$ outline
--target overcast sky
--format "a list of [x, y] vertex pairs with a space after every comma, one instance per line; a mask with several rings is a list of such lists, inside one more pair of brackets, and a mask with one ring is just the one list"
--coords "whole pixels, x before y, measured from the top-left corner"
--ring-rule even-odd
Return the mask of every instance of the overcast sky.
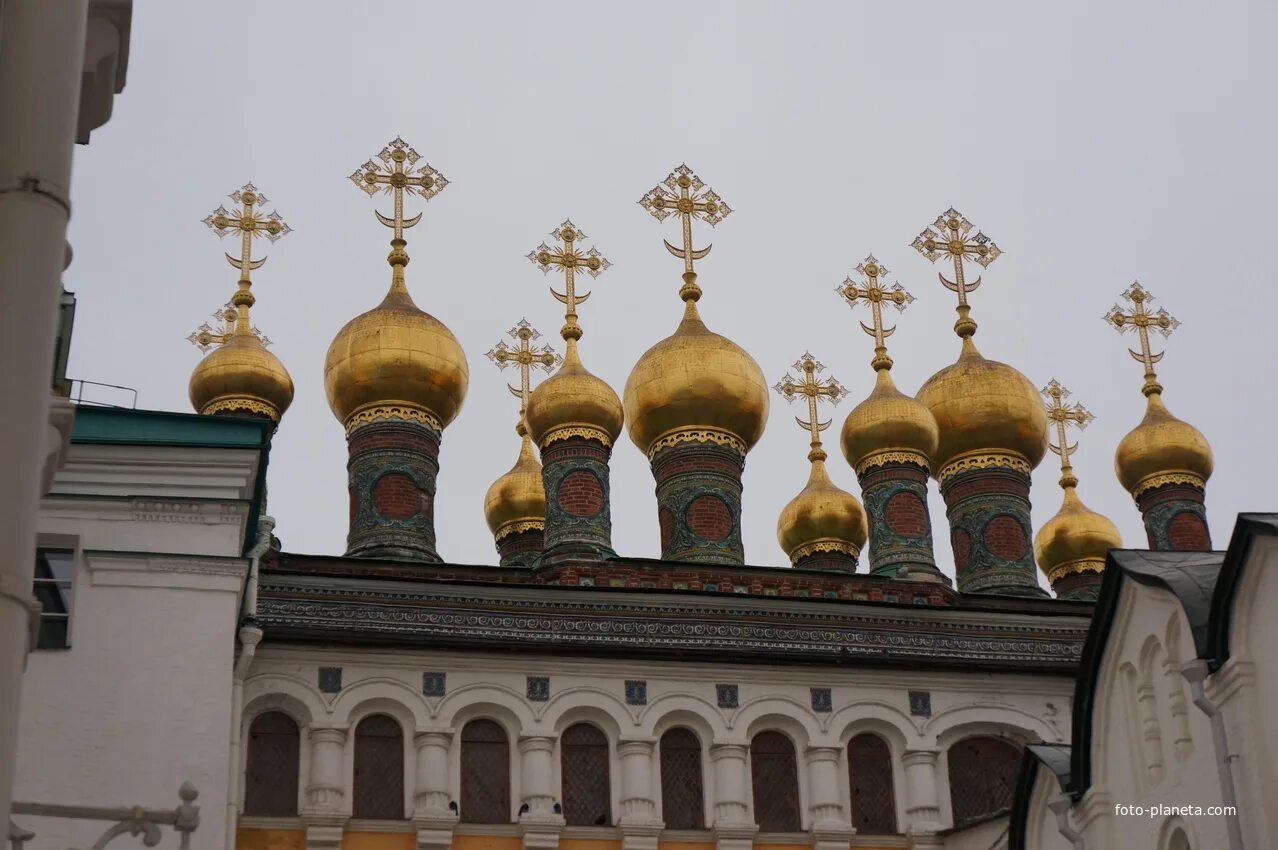
[[[236, 276], [201, 218], [252, 179], [296, 231], [275, 245], [259, 242], [271, 260], [255, 277], [255, 318], [294, 377], [297, 396], [275, 439], [269, 470], [270, 508], [287, 551], [340, 555], [347, 526], [346, 443], [324, 397], [322, 373], [326, 347], [344, 322], [377, 304], [389, 284], [387, 232], [372, 212], [391, 208], [360, 193], [345, 177], [399, 134], [452, 182], [409, 234], [409, 285], [417, 304], [452, 328], [471, 362], [470, 395], [444, 436], [436, 511], [440, 554], [457, 563], [496, 563], [481, 504], [486, 487], [516, 459], [516, 403], [484, 353], [524, 316], [557, 345], [563, 310], [525, 254], [569, 215], [613, 263], [581, 310], [583, 362], [620, 392], [638, 356], [677, 326], [681, 264], [661, 247], [679, 228], [650, 218], [635, 201], [684, 160], [737, 211], [714, 231], [698, 224], [695, 242], [715, 246], [699, 267], [706, 324], [748, 349], [772, 383], [807, 349], [850, 389], [830, 434], [872, 387], [872, 341], [832, 290], [871, 251], [916, 298], [890, 341], [897, 383], [908, 393], [957, 356], [953, 298], [909, 241], [953, 204], [1005, 250], [971, 299], [982, 353], [1015, 365], [1039, 386], [1055, 376], [1097, 415], [1075, 459], [1085, 503], [1115, 520], [1129, 546], [1146, 545], [1138, 512], [1113, 475], [1114, 446], [1142, 418], [1141, 371], [1123, 338], [1099, 319], [1135, 278], [1182, 322], [1159, 369], [1170, 409], [1205, 432], [1217, 455], [1207, 499], [1213, 540], [1223, 549], [1238, 511], [1276, 510], [1271, 389], [1278, 301], [1271, 269], [1278, 186], [1273, 2], [869, 3], [450, 3], [309, 0], [135, 3], [127, 84], [110, 122], [77, 152], [68, 286], [79, 298], [71, 376], [137, 388], [140, 408], [188, 411], [187, 380], [200, 355], [183, 338], [233, 292]], [[746, 463], [744, 520], [747, 563], [782, 566], [775, 517], [806, 480], [807, 437], [775, 395], [768, 429]], [[659, 555], [654, 488], [644, 455], [623, 436], [612, 460], [613, 544], [624, 555]], [[1059, 508], [1056, 457], [1050, 454], [1033, 476], [1035, 529]], [[942, 502], [932, 493], [938, 562], [953, 571]], [[854, 475], [832, 444], [831, 476], [857, 494]]]

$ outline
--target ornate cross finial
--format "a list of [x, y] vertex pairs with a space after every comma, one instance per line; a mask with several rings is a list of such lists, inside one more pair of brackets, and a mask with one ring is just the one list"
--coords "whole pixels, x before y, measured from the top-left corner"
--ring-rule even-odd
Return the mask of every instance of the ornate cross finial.
[[1149, 333], [1151, 329], [1161, 333], [1166, 339], [1181, 324], [1164, 309], [1150, 311], [1149, 306], [1155, 297], [1136, 281], [1120, 296], [1131, 304], [1131, 312], [1125, 314], [1116, 303], [1102, 318], [1122, 334], [1135, 329], [1140, 341], [1140, 351], [1128, 350], [1132, 357], [1143, 364], [1145, 370], [1143, 392], [1147, 397], [1162, 392], [1162, 387], [1157, 380], [1154, 364], [1160, 362], [1165, 353], [1152, 354], [1150, 346]]
[[954, 281], [949, 280], [942, 274], [937, 274], [943, 284], [958, 295], [958, 319], [954, 327], [957, 334], [964, 339], [975, 334], [976, 323], [970, 319], [970, 307], [967, 302], [967, 294], [979, 288], [981, 277], [970, 283], [965, 280], [963, 262], [971, 259], [986, 269], [1002, 252], [995, 243], [979, 231], [969, 238], [973, 225], [960, 213], [952, 207], [939, 216], [930, 227], [924, 229], [911, 245], [930, 261], [934, 262], [942, 256], [950, 256], [954, 269]]
[[885, 339], [894, 333], [895, 327], [883, 328], [882, 307], [887, 304], [902, 312], [915, 298], [898, 283], [888, 287], [880, 281], [890, 272], [872, 254], [854, 268], [865, 280], [860, 286], [850, 276], [835, 290], [854, 309], [862, 300], [870, 305], [872, 313], [872, 325], [860, 324], [864, 332], [875, 338], [875, 356], [870, 363], [876, 371], [890, 369], [894, 363], [887, 353]]
[[1070, 391], [1053, 378], [1040, 391], [1046, 400], [1045, 408], [1050, 427], [1055, 430], [1057, 442], [1053, 444], [1049, 438], [1048, 442], [1049, 448], [1061, 458], [1061, 472], [1060, 485], [1064, 488], [1077, 486], [1078, 480], [1074, 475], [1070, 457], [1077, 448], [1077, 443], [1070, 445], [1067, 439], [1066, 430], [1067, 425], [1072, 425], [1083, 431], [1094, 419], [1094, 415], [1082, 405], [1066, 403], [1065, 399], [1070, 398]]
[[825, 367], [809, 353], [805, 352], [791, 367], [803, 376], [796, 379], [788, 372], [773, 388], [790, 403], [800, 397], [806, 398], [808, 410], [807, 419], [796, 417], [796, 422], [810, 433], [811, 445], [809, 460], [824, 460], [826, 455], [822, 448], [820, 433], [829, 427], [831, 420], [819, 421], [818, 403], [824, 401], [836, 406], [848, 394], [848, 390], [831, 376], [819, 381], [815, 376], [825, 371]]
[[377, 155], [382, 165], [371, 159], [351, 174], [349, 179], [370, 197], [379, 192], [392, 194], [394, 202], [393, 215], [389, 217], [375, 211], [378, 221], [393, 230], [392, 250], [387, 260], [395, 270], [395, 279], [402, 284], [402, 269], [408, 262], [403, 231], [419, 223], [422, 212], [409, 219], [404, 219], [403, 204], [404, 195], [417, 196], [428, 202], [448, 185], [448, 180], [428, 164], [417, 165], [420, 155], [401, 138], [397, 137]]
[[253, 334], [266, 344], [270, 344], [249, 321], [249, 310], [256, 300], [251, 291], [251, 272], [262, 267], [266, 261], [265, 257], [255, 260], [251, 258], [252, 240], [262, 235], [273, 243], [293, 231], [277, 212], [266, 214], [257, 209], [270, 201], [250, 182], [228, 196], [241, 207], [237, 210], [228, 210], [222, 205], [202, 220], [220, 239], [234, 232], [240, 234], [241, 248], [239, 257], [226, 253], [226, 258], [230, 265], [240, 271], [237, 290], [225, 308], [214, 313], [212, 317], [224, 323], [216, 330], [205, 323], [187, 338], [203, 351], [216, 344], [223, 344], [233, 335], [238, 333]]
[[694, 217], [703, 220], [714, 227], [733, 211], [713, 190], [709, 188], [683, 163], [663, 181], [645, 194], [638, 203], [661, 222], [672, 214], [680, 215], [682, 226], [683, 247], [679, 248], [664, 240], [665, 246], [670, 253], [684, 260], [684, 285], [679, 292], [684, 301], [697, 301], [702, 291], [695, 282], [694, 260], [703, 258], [710, 252], [712, 244], [700, 249], [693, 249], [691, 221]]
[[[239, 310], [229, 301], [221, 308], [209, 315], [218, 325], [212, 326], [206, 321], [185, 338], [203, 352], [207, 352], [212, 346], [224, 344], [234, 334]], [[265, 347], [272, 344], [271, 340], [262, 333], [256, 326], [250, 325], [247, 330]]]
[[547, 274], [552, 270], [563, 271], [565, 279], [565, 290], [562, 294], [551, 287], [550, 291], [555, 298], [565, 305], [565, 323], [561, 330], [561, 336], [566, 340], [579, 340], [583, 334], [578, 322], [577, 305], [586, 301], [591, 293], [578, 294], [575, 287], [575, 273], [579, 268], [595, 279], [612, 264], [594, 248], [582, 253], [574, 243], [586, 238], [585, 234], [568, 219], [549, 234], [561, 244], [553, 249], [544, 242], [528, 254], [527, 258]]
[[509, 366], [515, 365], [520, 371], [520, 384], [518, 388], [508, 385], [509, 392], [520, 399], [520, 426], [523, 427], [523, 419], [530, 392], [530, 376], [533, 369], [541, 368], [549, 374], [563, 359], [549, 345], [535, 346], [530, 343], [540, 338], [540, 333], [522, 318], [507, 334], [518, 342], [512, 347], [501, 340], [485, 355], [503, 371]]

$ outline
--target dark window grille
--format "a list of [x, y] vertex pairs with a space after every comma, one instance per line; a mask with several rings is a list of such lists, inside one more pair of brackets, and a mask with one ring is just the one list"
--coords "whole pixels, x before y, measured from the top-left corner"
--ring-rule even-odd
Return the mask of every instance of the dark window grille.
[[849, 776], [853, 824], [858, 834], [871, 835], [889, 835], [897, 833], [892, 760], [888, 744], [878, 735], [866, 733], [856, 736], [850, 742], [848, 748]]
[[299, 761], [299, 730], [295, 721], [288, 715], [281, 712], [267, 712], [257, 716], [249, 727], [246, 762], [244, 814], [253, 816], [292, 817], [298, 815]]
[[356, 818], [390, 820], [404, 819], [404, 758], [402, 729], [397, 721], [387, 715], [375, 714], [362, 719], [355, 729], [353, 809], [352, 816]]
[[461, 739], [461, 805], [460, 818], [462, 822], [488, 824], [509, 823], [511, 819], [509, 746], [506, 732], [500, 724], [488, 719], [477, 719], [465, 724]]
[[780, 732], [766, 731], [756, 735], [751, 743], [751, 769], [756, 822], [761, 832], [801, 832], [800, 806], [795, 751], [790, 739]]
[[562, 812], [567, 825], [607, 825], [611, 824], [610, 803], [609, 745], [605, 734], [595, 726], [585, 723], [580, 723], [567, 728], [561, 736]]
[[954, 824], [958, 826], [1010, 807], [1020, 763], [1021, 753], [1018, 747], [1006, 740], [987, 736], [978, 736], [965, 739], [953, 745], [948, 752], [948, 768]]
[[72, 589], [75, 563], [73, 551], [64, 549], [38, 548], [36, 555], [33, 595], [42, 604], [36, 645], [36, 649], [69, 649], [69, 623], [72, 605]]
[[696, 734], [685, 728], [675, 728], [666, 732], [660, 739], [660, 758], [662, 813], [666, 829], [705, 829], [702, 754], [701, 744]]

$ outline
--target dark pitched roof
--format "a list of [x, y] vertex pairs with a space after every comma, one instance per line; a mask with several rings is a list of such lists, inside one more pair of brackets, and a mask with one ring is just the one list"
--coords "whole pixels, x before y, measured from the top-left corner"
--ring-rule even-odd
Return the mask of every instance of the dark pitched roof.
[[1040, 770], [1048, 770], [1054, 775], [1062, 791], [1067, 791], [1070, 780], [1071, 758], [1071, 747], [1066, 744], [1034, 744], [1026, 747], [1022, 757], [1009, 818], [1009, 837], [1008, 850], [1026, 850], [1028, 837], [1026, 831], [1030, 798]]

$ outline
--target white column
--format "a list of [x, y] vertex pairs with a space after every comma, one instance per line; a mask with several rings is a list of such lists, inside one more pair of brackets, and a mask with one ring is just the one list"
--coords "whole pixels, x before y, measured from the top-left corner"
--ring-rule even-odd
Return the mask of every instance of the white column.
[[712, 825], [718, 850], [750, 850], [757, 828], [749, 813], [749, 796], [752, 792], [751, 782], [747, 766], [748, 742], [722, 741], [712, 744], [709, 751], [710, 760], [714, 770], [715, 786], [714, 817]]
[[344, 810], [345, 787], [344, 774], [344, 754], [347, 732], [345, 728], [327, 727], [311, 727], [308, 733], [311, 749], [310, 769], [305, 794], [306, 804], [303, 814], [328, 815], [340, 815]]
[[0, 22], [0, 398], [5, 399], [5, 414], [0, 420], [0, 580], [0, 825], [8, 823], [12, 798], [20, 687], [30, 631], [36, 518], [43, 465], [61, 274], [65, 258], [72, 152], [77, 126], [88, 0], [4, 0]]
[[838, 772], [841, 749], [836, 747], [818, 747], [807, 747], [805, 754], [808, 776], [810, 822], [812, 831], [832, 831], [849, 832], [851, 827], [840, 798], [840, 786]]
[[451, 801], [449, 752], [452, 738], [452, 730], [434, 730], [416, 733], [414, 740], [417, 750], [414, 816], [457, 818], [448, 806]]
[[521, 758], [521, 808], [527, 808], [518, 816], [523, 850], [557, 850], [559, 835], [565, 824], [562, 814], [555, 813], [554, 806], [558, 793], [554, 783], [554, 752], [555, 738], [548, 736], [527, 736], [519, 739], [518, 748]]
[[518, 748], [521, 758], [521, 803], [529, 808], [521, 815], [520, 820], [546, 820], [563, 822], [562, 816], [554, 814], [553, 807], [557, 796], [554, 786], [553, 758], [555, 738], [547, 736], [527, 736], [519, 739]]
[[652, 739], [632, 739], [619, 741], [617, 749], [620, 761], [622, 778], [621, 813], [620, 823], [648, 824], [656, 821], [656, 809], [653, 791], [653, 759], [656, 742]]
[[907, 790], [907, 830], [910, 834], [936, 831], [942, 828], [936, 770], [939, 753], [935, 750], [907, 750], [903, 755], [902, 760], [905, 770]]
[[622, 850], [656, 850], [658, 837], [663, 825], [656, 815], [653, 778], [654, 774], [653, 763], [655, 748], [655, 738], [621, 740], [617, 747], [621, 769], [621, 815], [619, 822], [622, 834]]

